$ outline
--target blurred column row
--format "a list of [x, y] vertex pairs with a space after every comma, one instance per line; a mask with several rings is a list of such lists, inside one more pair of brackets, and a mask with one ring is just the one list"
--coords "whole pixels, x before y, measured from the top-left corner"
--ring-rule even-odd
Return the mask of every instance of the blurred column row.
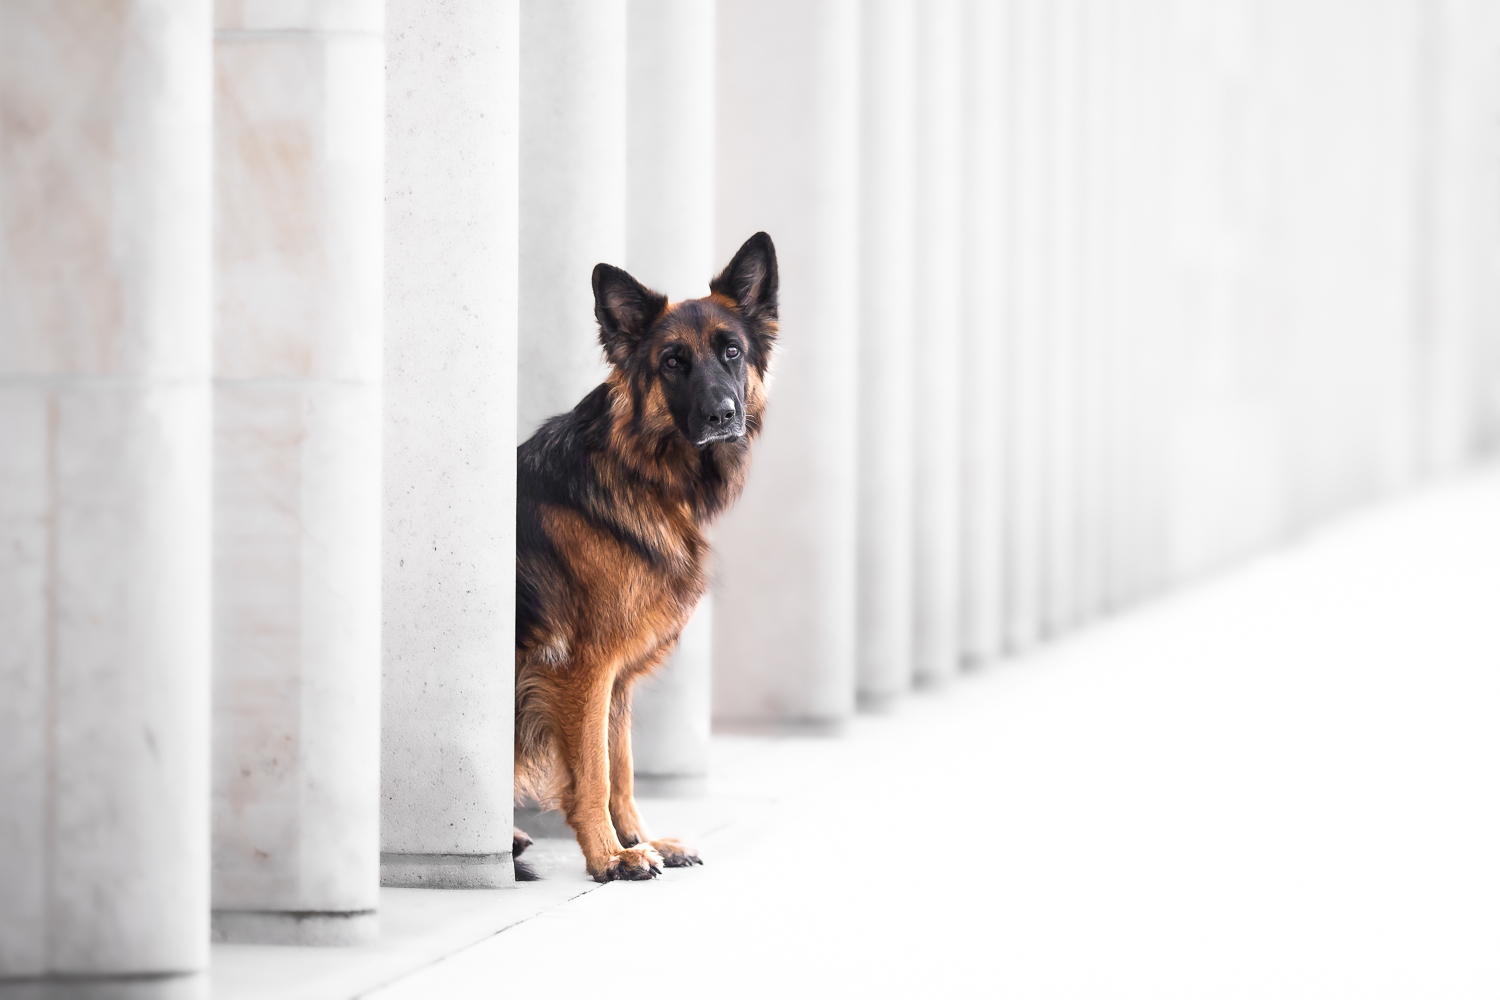
[[719, 255], [759, 227], [776, 237], [785, 270], [781, 346], [765, 428], [744, 498], [718, 530], [714, 709], [722, 724], [835, 726], [858, 704], [882, 706], [915, 684], [939, 683], [963, 666], [1017, 651], [1303, 531], [1336, 513], [1493, 450], [1500, 432], [1500, 8], [1490, 0], [1340, 2], [1017, 0], [1003, 2], [719, 3]]

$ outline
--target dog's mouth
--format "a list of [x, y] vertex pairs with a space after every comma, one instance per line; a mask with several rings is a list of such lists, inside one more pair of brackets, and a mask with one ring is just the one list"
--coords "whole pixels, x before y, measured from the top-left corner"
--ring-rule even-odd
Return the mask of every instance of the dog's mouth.
[[733, 426], [707, 432], [695, 443], [695, 447], [702, 448], [716, 442], [736, 440], [744, 435], [744, 425], [742, 420]]

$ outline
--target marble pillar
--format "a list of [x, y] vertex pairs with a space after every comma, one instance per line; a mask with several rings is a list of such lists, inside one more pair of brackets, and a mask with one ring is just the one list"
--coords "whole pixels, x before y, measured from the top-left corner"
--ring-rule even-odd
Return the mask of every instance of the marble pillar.
[[916, 297], [918, 302], [913, 349], [915, 448], [913, 623], [914, 672], [918, 684], [937, 684], [956, 674], [960, 657], [960, 573], [963, 434], [961, 428], [965, 382], [953, 363], [963, 364], [964, 271], [963, 134], [963, 6], [961, 0], [929, 0], [919, 6], [917, 21]]
[[206, 997], [209, 889], [210, 463], [211, 7], [201, 0], [109, 0], [89, 5], [86, 18], [67, 4], [0, 2], [0, 423], [0, 818], [0, 997]]
[[857, 504], [858, 322], [859, 4], [847, 0], [721, 0], [718, 7], [717, 184], [716, 263], [725, 262], [747, 237], [762, 229], [775, 240], [781, 272], [779, 355], [773, 360], [766, 421], [742, 498], [715, 532], [714, 713], [726, 723], [834, 728], [853, 711], [855, 696], [855, 581]]
[[[643, 283], [675, 300], [704, 296], [713, 273], [715, 56], [715, 6], [703, 0], [629, 0], [627, 12], [627, 73], [626, 252], [622, 265]], [[632, 744], [638, 795], [689, 794], [704, 788], [708, 773], [708, 741], [711, 711], [712, 598], [706, 596], [667, 664], [635, 687]]]
[[1007, 26], [1008, 5], [990, 0], [965, 0], [963, 19], [963, 281], [960, 350], [963, 357], [961, 412], [960, 654], [963, 663], [973, 666], [999, 657], [1003, 647], [1004, 392], [1005, 339], [1010, 333], [1010, 293], [1006, 283], [1006, 228], [1009, 221], [1005, 208], [1008, 45]]
[[626, 0], [521, 0], [520, 241], [518, 439], [525, 441], [547, 417], [570, 409], [605, 378], [606, 368], [597, 338], [591, 275], [596, 263], [622, 264], [626, 247]]
[[859, 258], [860, 328], [865, 347], [857, 353], [860, 380], [859, 415], [857, 675], [860, 704], [879, 709], [911, 688], [913, 681], [913, 570], [915, 429], [913, 423], [916, 298], [916, 3], [912, 0], [880, 0], [863, 6], [861, 32], [860, 254]]
[[518, 281], [519, 4], [434, 5], [415, 0], [387, 2], [383, 604], [381, 774], [381, 881], [388, 886], [497, 887], [514, 885], [511, 862], [515, 545], [516, 346]]
[[216, 259], [214, 542], [214, 936], [218, 940], [313, 944], [356, 944], [376, 937], [379, 835], [381, 576], [381, 434], [384, 88], [383, 6], [378, 0], [302, 4], [225, 0], [216, 9]]

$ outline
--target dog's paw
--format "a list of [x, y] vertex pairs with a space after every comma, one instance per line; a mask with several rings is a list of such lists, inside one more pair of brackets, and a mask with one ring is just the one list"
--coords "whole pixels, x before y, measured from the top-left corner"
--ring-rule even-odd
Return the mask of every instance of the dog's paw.
[[650, 845], [661, 857], [664, 866], [673, 868], [686, 867], [704, 864], [696, 851], [676, 839], [666, 838], [651, 841]]
[[513, 828], [513, 841], [512, 858], [518, 858], [529, 847], [533, 844], [532, 838], [523, 831], [518, 828]]
[[650, 844], [625, 849], [609, 857], [602, 871], [592, 875], [597, 882], [605, 882], [617, 880], [645, 880], [654, 878], [662, 872], [663, 858]]

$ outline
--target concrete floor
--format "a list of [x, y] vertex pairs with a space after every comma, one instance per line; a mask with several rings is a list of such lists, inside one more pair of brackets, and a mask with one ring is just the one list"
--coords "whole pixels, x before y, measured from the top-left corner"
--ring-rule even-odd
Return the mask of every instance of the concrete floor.
[[704, 997], [1494, 997], [1500, 994], [1500, 470], [1489, 470], [1345, 520], [1295, 545], [1047, 647], [914, 697], [889, 716], [859, 718], [844, 737], [717, 737], [714, 792], [705, 799], [645, 802], [654, 832], [694, 839], [707, 864], [647, 883], [616, 883], [588, 891], [573, 845], [540, 841], [552, 879], [488, 897], [532, 898], [534, 915], [474, 943], [366, 995], [383, 1000], [513, 996]]

